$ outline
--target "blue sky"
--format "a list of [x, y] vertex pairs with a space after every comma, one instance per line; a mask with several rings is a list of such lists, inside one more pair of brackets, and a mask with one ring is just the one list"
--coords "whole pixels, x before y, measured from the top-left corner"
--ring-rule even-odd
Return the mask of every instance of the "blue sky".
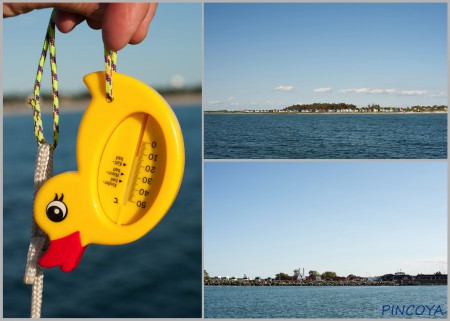
[[205, 162], [204, 180], [204, 266], [211, 276], [231, 276], [242, 277], [244, 273], [250, 276], [272, 277], [279, 272], [292, 273], [295, 268], [305, 268], [306, 274], [309, 270], [334, 271], [339, 275], [356, 274], [362, 276], [372, 276], [403, 271], [414, 275], [418, 273], [433, 273], [447, 267], [447, 164], [443, 162]]
[[[151, 24], [149, 33], [143, 43], [135, 46], [128, 46], [119, 52], [118, 59], [118, 71], [134, 77], [156, 88], [165, 87], [171, 87], [171, 80], [183, 77], [185, 86], [197, 86], [202, 84], [202, 5], [198, 3], [163, 3], [158, 6], [156, 14]], [[28, 14], [13, 18], [3, 19], [3, 87], [4, 93], [19, 92], [28, 92], [32, 94], [37, 66], [51, 10], [36, 10]], [[75, 28], [71, 33], [63, 34], [57, 31], [56, 38], [56, 45], [60, 94], [75, 92], [86, 89], [82, 79], [85, 74], [104, 69], [103, 56], [103, 43], [101, 39], [101, 31], [91, 30], [85, 22]], [[50, 74], [48, 62], [45, 64], [43, 90], [50, 90]]]
[[340, 102], [353, 103], [360, 107], [375, 103], [385, 106], [399, 106], [447, 104], [447, 3], [414, 3], [338, 4], [328, 3], [254, 4], [232, 3], [223, 4], [207, 3], [205, 7], [204, 45], [205, 51], [204, 74], [204, 99], [206, 109], [252, 109], [281, 108], [300, 103], [327, 102]]

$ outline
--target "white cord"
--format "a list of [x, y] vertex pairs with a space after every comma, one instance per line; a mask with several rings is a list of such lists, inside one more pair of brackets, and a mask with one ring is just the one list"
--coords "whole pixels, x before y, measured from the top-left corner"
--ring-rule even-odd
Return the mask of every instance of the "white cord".
[[[47, 247], [49, 242], [48, 237], [36, 224], [33, 215], [31, 239], [28, 252], [24, 278], [24, 283], [32, 285], [31, 308], [31, 318], [40, 318], [41, 312], [43, 285], [43, 279], [44, 277], [43, 268], [38, 265], [38, 261]], [[38, 147], [35, 170], [34, 183], [34, 197], [35, 197], [40, 187], [52, 176], [53, 168], [53, 150], [49, 144], [43, 144]]]

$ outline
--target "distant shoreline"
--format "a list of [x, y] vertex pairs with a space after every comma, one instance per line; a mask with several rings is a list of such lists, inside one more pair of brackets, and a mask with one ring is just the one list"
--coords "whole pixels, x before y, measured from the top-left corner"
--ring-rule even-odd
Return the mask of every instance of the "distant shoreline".
[[447, 114], [447, 112], [443, 112], [439, 111], [435, 112], [342, 112], [344, 113], [336, 112], [316, 112], [312, 113], [290, 112], [255, 112], [231, 111], [227, 112], [219, 111], [204, 111], [204, 114], [222, 114], [257, 115], [269, 115], [267, 114], [274, 115], [393, 115], [393, 114], [397, 115], [402, 114], [400, 115], [419, 114]]
[[[195, 105], [201, 105], [202, 102], [201, 93], [184, 93], [182, 94], [174, 94], [164, 95], [163, 97], [171, 107], [183, 107]], [[84, 111], [90, 103], [91, 99], [80, 99], [60, 98], [60, 112], [73, 111]], [[31, 114], [31, 108], [24, 98], [23, 102], [3, 102], [3, 115], [16, 115]], [[48, 113], [52, 112], [51, 107], [51, 102], [47, 100], [48, 101], [41, 101], [42, 113]]]
[[355, 280], [349, 281], [297, 281], [275, 280], [268, 281], [266, 280], [257, 281], [253, 280], [205, 280], [204, 283], [205, 286], [407, 286], [436, 285], [448, 285], [446, 284], [425, 284], [410, 282], [402, 284], [390, 281], [359, 281]]

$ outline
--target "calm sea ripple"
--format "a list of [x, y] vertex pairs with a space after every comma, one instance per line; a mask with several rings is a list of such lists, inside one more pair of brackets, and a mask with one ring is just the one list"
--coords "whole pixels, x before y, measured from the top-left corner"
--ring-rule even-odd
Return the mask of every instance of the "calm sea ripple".
[[[445, 318], [447, 314], [447, 286], [319, 286], [306, 287], [284, 286], [279, 287], [257, 286], [205, 286], [204, 294], [205, 308], [205, 318]], [[397, 309], [398, 305], [402, 311], [404, 305], [408, 307], [414, 305], [409, 311], [410, 316], [403, 312], [402, 316]], [[423, 312], [420, 306], [425, 306]], [[442, 311], [438, 310], [438, 305]]]
[[341, 114], [333, 115], [323, 114], [315, 115], [255, 114], [204, 114], [204, 148], [205, 158], [214, 159], [372, 159], [418, 159], [447, 158], [447, 114], [392, 114], [349, 115]]

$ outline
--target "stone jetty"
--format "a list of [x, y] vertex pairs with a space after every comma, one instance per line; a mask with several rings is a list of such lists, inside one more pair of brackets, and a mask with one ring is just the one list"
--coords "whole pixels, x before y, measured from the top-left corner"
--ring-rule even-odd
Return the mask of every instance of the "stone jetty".
[[357, 280], [339, 281], [300, 281], [278, 280], [234, 280], [212, 279], [204, 279], [204, 285], [211, 286], [395, 286], [400, 285], [394, 282], [384, 281], [385, 282], [371, 281], [361, 281]]

